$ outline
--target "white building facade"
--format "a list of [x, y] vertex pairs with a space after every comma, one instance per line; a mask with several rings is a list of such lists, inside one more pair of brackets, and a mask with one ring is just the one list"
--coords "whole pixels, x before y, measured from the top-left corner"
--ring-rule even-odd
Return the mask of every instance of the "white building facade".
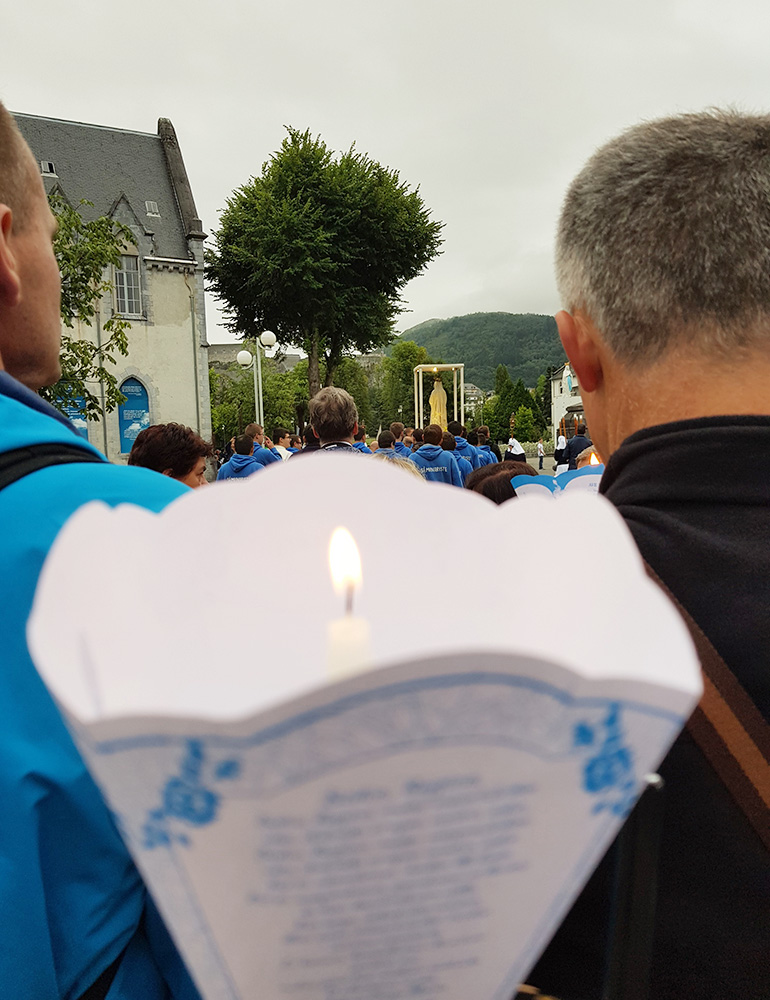
[[551, 377], [551, 416], [555, 445], [560, 434], [564, 434], [568, 439], [576, 434], [577, 424], [585, 419], [578, 380], [569, 363], [555, 370]]
[[[113, 371], [127, 402], [98, 421], [74, 420], [83, 434], [112, 461], [125, 462], [136, 434], [150, 424], [176, 422], [189, 426], [207, 440], [211, 439], [207, 343], [203, 287], [203, 246], [205, 238], [172, 123], [160, 118], [157, 135], [17, 114], [14, 118], [40, 165], [46, 192], [55, 191], [87, 219], [108, 216], [128, 226], [136, 242], [125, 246], [120, 265], [110, 277], [115, 290], [105, 294], [92, 324], [77, 323], [67, 334], [101, 344], [105, 320], [118, 313], [129, 321], [127, 356], [117, 356]], [[81, 200], [92, 202], [92, 206], [81, 206]]]

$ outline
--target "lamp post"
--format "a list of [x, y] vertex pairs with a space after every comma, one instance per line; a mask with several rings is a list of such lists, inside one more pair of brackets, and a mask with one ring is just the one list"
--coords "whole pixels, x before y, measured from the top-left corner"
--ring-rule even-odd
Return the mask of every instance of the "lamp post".
[[262, 391], [262, 374], [260, 345], [265, 348], [274, 346], [277, 338], [273, 332], [268, 330], [263, 332], [256, 340], [254, 357], [248, 350], [239, 351], [236, 360], [244, 369], [253, 367], [255, 401], [255, 413], [256, 423], [263, 427], [264, 423], [264, 415]]

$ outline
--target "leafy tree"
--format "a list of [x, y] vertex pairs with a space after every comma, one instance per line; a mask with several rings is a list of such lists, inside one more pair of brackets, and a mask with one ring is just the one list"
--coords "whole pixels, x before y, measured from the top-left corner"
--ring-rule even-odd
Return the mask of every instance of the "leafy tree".
[[[384, 407], [385, 423], [389, 424], [405, 416], [405, 423], [411, 423], [414, 413], [414, 369], [417, 365], [435, 363], [425, 349], [410, 341], [399, 340], [393, 347], [389, 355], [384, 362], [384, 372], [382, 396]], [[432, 383], [425, 396], [424, 405], [432, 390]]]
[[408, 281], [420, 274], [439, 252], [442, 224], [431, 220], [418, 190], [411, 191], [396, 172], [351, 149], [336, 158], [320, 137], [290, 128], [280, 148], [262, 168], [262, 172], [232, 194], [223, 213], [212, 251], [208, 251], [206, 272], [212, 290], [225, 304], [228, 328], [246, 336], [271, 328], [281, 344], [302, 347], [308, 355], [308, 389], [313, 396], [321, 385], [321, 361], [326, 361], [326, 381], [329, 385], [342, 358], [353, 350], [366, 352], [391, 340], [393, 319], [402, 311], [400, 293]]
[[[52, 210], [58, 221], [58, 230], [54, 239], [54, 250], [62, 277], [61, 315], [66, 328], [73, 329], [76, 321], [91, 324], [100, 308], [102, 296], [114, 288], [106, 275], [108, 267], [118, 266], [126, 242], [135, 242], [129, 228], [104, 216], [86, 223], [76, 209], [54, 193], [50, 200]], [[102, 414], [102, 391], [105, 411], [109, 412], [124, 400], [110, 366], [114, 365], [118, 354], [125, 355], [128, 348], [126, 331], [131, 325], [116, 313], [102, 323], [101, 330], [103, 337], [101, 346], [63, 333], [60, 353], [62, 376], [56, 384], [43, 390], [40, 394], [60, 410], [78, 404], [87, 419], [98, 420]], [[90, 205], [85, 200], [80, 205]]]
[[355, 401], [360, 421], [367, 429], [371, 427], [372, 414], [369, 397], [369, 384], [366, 373], [358, 362], [353, 358], [343, 358], [337, 367], [335, 375], [335, 384], [349, 392]]
[[515, 415], [515, 435], [518, 440], [523, 441], [537, 441], [539, 434], [533, 416], [532, 410], [528, 407], [522, 405], [517, 408]]

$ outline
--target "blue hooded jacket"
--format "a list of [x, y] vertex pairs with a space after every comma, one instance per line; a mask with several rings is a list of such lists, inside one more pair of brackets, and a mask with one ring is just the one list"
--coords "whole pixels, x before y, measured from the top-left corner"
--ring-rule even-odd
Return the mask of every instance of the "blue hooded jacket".
[[490, 445], [486, 444], [477, 446], [477, 450], [482, 460], [484, 465], [496, 464], [499, 461], [492, 451]]
[[455, 436], [456, 444], [456, 456], [460, 456], [466, 459], [471, 465], [473, 469], [479, 468], [483, 463], [477, 448], [471, 445], [466, 439], [461, 436]]
[[440, 445], [423, 444], [417, 451], [411, 454], [409, 460], [416, 464], [423, 472], [427, 480], [446, 483], [460, 487], [464, 485], [455, 459], [451, 453], [443, 450]]
[[277, 451], [268, 449], [264, 447], [257, 445], [255, 440], [252, 456], [260, 465], [265, 466], [273, 462], [283, 460], [281, 456]]
[[410, 449], [405, 445], [403, 441], [395, 441], [393, 447], [395, 451], [400, 457], [408, 459], [412, 453]]
[[371, 449], [366, 445], [364, 441], [353, 441], [353, 448], [365, 454], [372, 454]]
[[142, 468], [111, 465], [77, 433], [67, 419], [5, 373], [0, 371], [0, 453], [35, 444], [66, 442], [103, 459], [99, 462], [60, 465], [39, 470], [0, 490], [0, 580], [0, 625], [2, 669], [0, 673], [0, 892], [5, 914], [0, 951], [0, 996], [47, 1000], [70, 1000], [81, 995], [127, 948], [109, 992], [109, 1000], [186, 1000], [199, 997], [151, 901], [97, 788], [81, 760], [57, 708], [29, 658], [25, 630], [43, 560], [65, 520], [84, 503], [97, 499], [113, 506], [127, 501], [157, 512], [189, 489], [168, 477]]
[[217, 475], [217, 481], [236, 478], [245, 478], [264, 468], [264, 465], [256, 460], [253, 455], [242, 455], [237, 453], [232, 456], [230, 460], [222, 465]]
[[474, 470], [470, 462], [465, 458], [458, 454], [456, 450], [452, 451], [452, 450], [445, 449], [447, 453], [454, 459], [459, 471], [461, 479], [461, 485], [464, 485], [468, 475]]

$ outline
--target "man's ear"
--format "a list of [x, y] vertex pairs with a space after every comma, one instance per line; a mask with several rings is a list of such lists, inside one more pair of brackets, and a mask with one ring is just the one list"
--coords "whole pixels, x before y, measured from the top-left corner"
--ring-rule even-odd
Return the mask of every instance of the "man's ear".
[[589, 319], [577, 310], [574, 316], [565, 311], [560, 311], [555, 317], [561, 342], [578, 379], [581, 390], [590, 393], [595, 391], [602, 384], [603, 376], [599, 334]]
[[354, 425], [353, 432], [353, 433], [354, 438], [357, 433], [358, 433], [359, 427], [357, 420]]
[[19, 303], [21, 296], [21, 285], [15, 256], [11, 248], [11, 239], [13, 228], [12, 210], [4, 204], [0, 204], [0, 303], [7, 307], [13, 307]]

